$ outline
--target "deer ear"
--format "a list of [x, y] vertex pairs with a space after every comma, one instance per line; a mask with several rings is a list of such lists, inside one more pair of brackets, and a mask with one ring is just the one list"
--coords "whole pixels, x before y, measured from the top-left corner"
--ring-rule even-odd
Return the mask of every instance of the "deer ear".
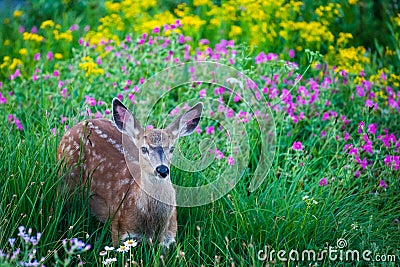
[[119, 99], [115, 98], [114, 98], [112, 102], [112, 111], [113, 119], [117, 128], [121, 132], [129, 135], [136, 139], [139, 136], [143, 134], [143, 129], [140, 124], [139, 122], [133, 115], [122, 103]]
[[184, 136], [189, 135], [195, 130], [199, 123], [203, 108], [203, 104], [200, 102], [195, 105], [192, 108], [182, 115], [178, 117], [168, 126], [167, 126], [166, 130], [170, 131], [175, 137], [180, 137]]

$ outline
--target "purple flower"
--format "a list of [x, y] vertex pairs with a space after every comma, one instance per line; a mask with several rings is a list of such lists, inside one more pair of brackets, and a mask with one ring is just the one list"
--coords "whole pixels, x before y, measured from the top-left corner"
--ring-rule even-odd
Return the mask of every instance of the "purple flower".
[[206, 91], [207, 90], [203, 89], [199, 91], [199, 96], [200, 98], [204, 98], [206, 95]]
[[379, 187], [382, 187], [386, 189], [387, 187], [388, 189], [388, 186], [385, 182], [384, 180], [380, 180], [379, 185]]
[[329, 119], [330, 116], [328, 112], [324, 112], [322, 117], [322, 121], [327, 121], [325, 120]]
[[234, 165], [235, 162], [232, 156], [229, 156], [227, 159], [228, 165]]
[[303, 149], [302, 143], [300, 142], [294, 142], [292, 148], [294, 150], [298, 151], [302, 151]]
[[345, 132], [344, 139], [344, 141], [348, 141], [350, 137], [350, 134], [347, 132]]
[[180, 113], [180, 107], [176, 106], [178, 107], [176, 107], [170, 112], [169, 116], [171, 116], [171, 117], [176, 115]]
[[4, 97], [3, 96], [0, 92], [0, 104], [6, 104], [7, 103], [7, 99]]
[[206, 134], [207, 134], [211, 135], [215, 133], [215, 127], [213, 126], [207, 126], [206, 129]]
[[34, 56], [34, 61], [38, 61], [40, 58], [40, 53], [36, 53]]
[[367, 129], [368, 133], [370, 133], [374, 135], [376, 134], [376, 130], [377, 126], [376, 124], [369, 124], [368, 127], [368, 131]]
[[10, 245], [13, 246], [16, 240], [15, 238], [9, 238], [9, 240], [8, 240]]
[[295, 52], [292, 48], [290, 51], [289, 49], [289, 56], [290, 58], [294, 58], [295, 56]]
[[233, 101], [235, 102], [239, 102], [241, 99], [241, 98], [240, 94], [236, 94], [234, 97]]
[[47, 54], [47, 60], [50, 61], [53, 59], [53, 54], [50, 50]]
[[327, 178], [322, 178], [321, 180], [320, 178], [319, 185], [320, 186], [324, 186], [328, 185], [328, 183]]
[[221, 151], [217, 149], [216, 149], [215, 153], [215, 157], [218, 159], [221, 159], [225, 157], [222, 151]]
[[71, 31], [75, 31], [79, 29], [79, 25], [75, 24], [73, 24], [70, 28], [69, 30]]
[[357, 131], [360, 135], [362, 133], [364, 128], [365, 124], [363, 121], [359, 122], [358, 129], [358, 131]]

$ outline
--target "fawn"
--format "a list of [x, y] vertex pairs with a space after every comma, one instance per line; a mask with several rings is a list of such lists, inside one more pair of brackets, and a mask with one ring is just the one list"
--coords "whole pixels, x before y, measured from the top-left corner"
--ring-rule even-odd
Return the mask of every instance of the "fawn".
[[198, 125], [203, 108], [203, 103], [198, 103], [185, 113], [176, 118], [173, 122], [164, 129], [143, 129], [138, 121], [132, 114], [118, 99], [114, 98], [112, 103], [113, 121], [106, 119], [91, 119], [78, 123], [65, 133], [60, 142], [57, 152], [57, 160], [64, 162], [69, 169], [66, 177], [68, 186], [70, 191], [79, 186], [87, 184], [90, 194], [89, 203], [91, 211], [100, 221], [105, 222], [111, 220], [112, 241], [115, 246], [122, 240], [132, 238], [138, 241], [147, 240], [158, 240], [163, 247], [168, 248], [175, 240], [177, 230], [176, 211], [176, 199], [175, 192], [170, 179], [170, 162], [177, 138], [191, 134]]

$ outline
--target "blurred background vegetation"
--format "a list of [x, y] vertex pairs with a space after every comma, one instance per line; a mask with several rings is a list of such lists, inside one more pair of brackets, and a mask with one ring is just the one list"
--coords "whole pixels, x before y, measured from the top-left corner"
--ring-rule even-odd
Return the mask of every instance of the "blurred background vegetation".
[[[256, 52], [286, 53], [292, 49], [297, 61], [305, 64], [306, 60], [304, 54], [305, 48], [321, 52], [329, 64], [357, 75], [361, 70], [368, 71], [367, 65], [373, 64], [373, 68], [381, 69], [390, 66], [392, 72], [398, 70], [400, 59], [399, 31], [400, 27], [400, 10], [398, 0], [390, 0], [378, 1], [374, 0], [298, 1], [256, 1], [234, 0], [225, 1], [197, 0], [186, 1], [126, 0], [117, 1], [91, 0], [57, 0], [53, 1], [39, 0], [6, 0], [0, 3], [0, 14], [2, 22], [0, 28], [0, 43], [3, 47], [0, 51], [0, 76], [9, 76], [18, 65], [23, 65], [22, 72], [33, 73], [30, 67], [36, 53], [52, 51], [64, 59], [71, 57], [71, 48], [78, 46], [78, 39], [83, 36], [92, 46], [112, 40], [118, 43], [128, 34], [139, 35], [160, 26], [174, 23], [178, 18], [182, 23], [182, 34], [191, 38], [193, 47], [199, 46], [199, 40], [207, 38], [211, 47], [224, 38], [249, 45]], [[42, 24], [51, 20], [52, 24]], [[200, 45], [199, 49], [207, 48]], [[27, 33], [39, 34], [33, 36]]]

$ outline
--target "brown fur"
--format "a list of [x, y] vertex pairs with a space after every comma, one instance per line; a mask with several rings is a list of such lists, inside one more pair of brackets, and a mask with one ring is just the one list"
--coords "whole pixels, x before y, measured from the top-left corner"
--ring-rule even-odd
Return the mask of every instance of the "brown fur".
[[[141, 169], [139, 163], [139, 151], [132, 141], [129, 145], [133, 163], [130, 167], [138, 177], [133, 178], [127, 167], [122, 149], [122, 133], [117, 129], [112, 121], [104, 119], [92, 119], [78, 124], [71, 128], [63, 137], [58, 147], [57, 156], [58, 161], [63, 159], [71, 169], [67, 179], [68, 185], [72, 192], [80, 183], [80, 177], [85, 184], [91, 177], [90, 190], [90, 207], [92, 212], [100, 221], [105, 222], [109, 218], [113, 218], [111, 224], [113, 245], [116, 245], [123, 236], [130, 236], [136, 239], [159, 237], [159, 242], [166, 242], [166, 246], [170, 242], [164, 239], [174, 239], [177, 231], [176, 214], [176, 208], [154, 199], [141, 190], [139, 186]], [[166, 134], [159, 130], [145, 131], [150, 142], [155, 145], [160, 143], [162, 132], [164, 140]], [[173, 191], [173, 187], [165, 183], [162, 189], [162, 194]], [[82, 171], [82, 177], [79, 176]]]
[[175, 139], [191, 134], [197, 126], [204, 106], [200, 102], [177, 118], [166, 129], [157, 129], [143, 130], [138, 121], [118, 99], [113, 99], [113, 122], [106, 119], [92, 119], [79, 123], [66, 132], [60, 142], [57, 153], [57, 160], [64, 162], [69, 169], [67, 173], [67, 183], [71, 191], [83, 185], [89, 185], [91, 211], [100, 221], [104, 222], [111, 218], [112, 241], [115, 246], [120, 240], [130, 237], [137, 240], [158, 238], [159, 242], [166, 248], [175, 241], [177, 228], [176, 215], [176, 199], [175, 192], [170, 179], [169, 170]]

